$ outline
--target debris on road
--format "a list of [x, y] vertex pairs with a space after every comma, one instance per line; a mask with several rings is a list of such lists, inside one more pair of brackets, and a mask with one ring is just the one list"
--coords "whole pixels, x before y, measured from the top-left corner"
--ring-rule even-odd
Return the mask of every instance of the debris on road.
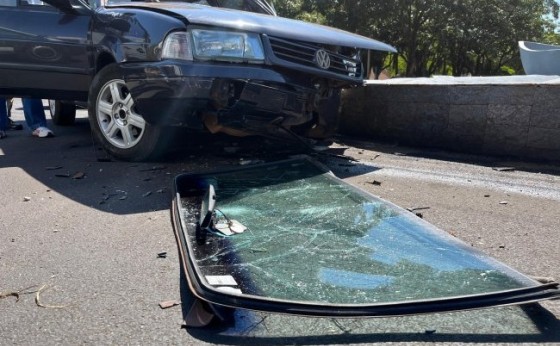
[[49, 171], [62, 169], [64, 167], [62, 166], [51, 166], [44, 168]]
[[175, 300], [170, 300], [168, 301], [164, 301], [159, 303], [160, 308], [163, 309], [167, 309], [181, 304], [181, 301]]
[[507, 205], [508, 203], [508, 201], [502, 201], [498, 203], [501, 205]]
[[68, 307], [66, 304], [65, 306], [59, 305], [50, 305], [42, 303], [40, 296], [43, 291], [47, 290], [51, 286], [45, 284], [35, 291], [30, 290], [39, 286], [40, 285], [35, 285], [16, 291], [4, 292], [6, 293], [0, 292], [0, 299], [11, 297], [15, 297], [17, 303], [20, 299], [21, 295], [30, 294], [35, 293], [35, 302], [38, 307], [56, 309], [62, 309]]
[[143, 197], [147, 197], [151, 195], [152, 193], [152, 191], [149, 191], [145, 193], [141, 196]]
[[41, 287], [36, 293], [35, 299], [36, 305], [43, 308], [56, 309], [63, 309], [68, 307], [68, 305], [53, 305], [43, 304], [40, 299], [40, 295], [41, 293], [51, 287], [47, 286], [46, 284], [42, 286]]
[[375, 180], [369, 183], [372, 185], [377, 186], [381, 186], [382, 184], [382, 182]]
[[550, 277], [543, 277], [533, 276], [532, 279], [540, 283], [544, 284], [548, 284], [556, 282], [556, 281], [554, 278]]
[[160, 258], [167, 258], [167, 252], [160, 252], [162, 253], [158, 253], [157, 257]]
[[410, 207], [412, 208], [407, 208], [405, 209], [411, 212], [413, 212], [423, 210], [428, 210], [431, 208], [429, 207]]
[[7, 293], [0, 292], [0, 299], [1, 299], [12, 296], [16, 298], [16, 302], [18, 302], [20, 298], [20, 296], [19, 292], [5, 292]]
[[76, 172], [71, 178], [77, 180], [82, 179], [87, 175], [83, 172]]
[[23, 202], [27, 202], [31, 200], [31, 197], [27, 196], [24, 196], [23, 200], [25, 201]]
[[496, 171], [503, 172], [511, 172], [516, 171], [516, 168], [512, 167], [493, 167], [492, 169]]

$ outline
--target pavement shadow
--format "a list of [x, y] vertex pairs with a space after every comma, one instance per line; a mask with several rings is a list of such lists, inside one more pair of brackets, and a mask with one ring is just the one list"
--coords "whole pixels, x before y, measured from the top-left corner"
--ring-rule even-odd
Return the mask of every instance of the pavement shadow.
[[533, 173], [540, 173], [560, 176], [560, 167], [557, 162], [550, 162], [542, 160], [522, 160], [516, 157], [484, 155], [480, 155], [426, 147], [427, 148], [414, 147], [403, 145], [393, 142], [378, 141], [370, 139], [362, 139], [344, 136], [340, 136], [337, 141], [343, 145], [348, 145], [360, 149], [365, 149], [372, 150], [386, 154], [398, 156], [405, 156], [439, 160], [460, 163], [471, 164], [498, 170], [509, 171], [514, 170]]
[[0, 141], [0, 169], [18, 169], [44, 185], [44, 189], [57, 192], [74, 201], [102, 211], [118, 214], [130, 214], [169, 209], [171, 204], [171, 189], [174, 177], [184, 172], [197, 172], [217, 169], [221, 167], [243, 165], [284, 159], [294, 155], [310, 153], [300, 145], [276, 141], [260, 137], [237, 138], [224, 135], [196, 134], [185, 131], [178, 132], [172, 142], [168, 152], [159, 161], [131, 163], [113, 160], [93, 139], [87, 117], [83, 116], [77, 118], [73, 126], [56, 126], [49, 122], [49, 126], [57, 135], [52, 138], [38, 138], [32, 137], [29, 130], [9, 131], [8, 137]]

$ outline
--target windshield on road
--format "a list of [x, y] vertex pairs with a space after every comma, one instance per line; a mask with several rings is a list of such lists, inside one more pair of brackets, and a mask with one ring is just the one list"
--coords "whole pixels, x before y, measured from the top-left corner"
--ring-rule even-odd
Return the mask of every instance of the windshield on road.
[[[242, 232], [201, 231], [195, 227], [200, 208], [201, 196], [184, 190], [180, 208], [186, 239], [190, 244], [190, 260], [204, 288], [235, 295], [286, 302], [330, 306], [366, 306], [370, 307], [423, 302], [444, 302], [459, 298], [473, 297], [469, 304], [478, 305], [482, 296], [538, 288], [540, 284], [439, 230], [413, 214], [344, 183], [311, 162], [303, 160], [278, 163], [255, 168], [184, 178], [190, 186], [212, 185], [216, 191], [215, 223], [220, 224], [235, 220], [248, 229]], [[461, 308], [453, 303], [442, 310], [452, 310]], [[486, 305], [501, 305], [505, 300], [497, 300]], [[178, 191], [183, 183], [178, 179]]]

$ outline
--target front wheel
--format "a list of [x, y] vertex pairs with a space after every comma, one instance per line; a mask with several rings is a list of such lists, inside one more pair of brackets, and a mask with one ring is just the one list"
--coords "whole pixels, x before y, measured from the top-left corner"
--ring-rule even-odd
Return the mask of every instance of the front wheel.
[[99, 140], [106, 151], [115, 158], [126, 161], [141, 161], [154, 158], [161, 154], [164, 145], [160, 140], [162, 136], [162, 128], [148, 124], [135, 108], [135, 103], [127, 87], [119, 68], [116, 64], [111, 64], [102, 69], [95, 77], [90, 88], [88, 108], [89, 120], [92, 130], [97, 140]]
[[76, 106], [71, 103], [65, 103], [58, 100], [53, 100], [49, 99], [48, 101], [49, 105], [49, 109], [52, 121], [55, 125], [64, 126], [70, 125], [74, 124], [76, 115]]

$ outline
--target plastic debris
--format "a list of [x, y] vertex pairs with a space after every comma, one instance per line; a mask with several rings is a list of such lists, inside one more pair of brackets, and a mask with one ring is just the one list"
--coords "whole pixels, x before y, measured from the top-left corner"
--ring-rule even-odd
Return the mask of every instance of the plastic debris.
[[86, 176], [84, 172], [77, 172], [70, 178], [78, 180], [81, 179], [82, 179]]
[[163, 309], [167, 309], [181, 304], [181, 301], [175, 300], [170, 300], [168, 301], [164, 301], [159, 303], [160, 308]]

